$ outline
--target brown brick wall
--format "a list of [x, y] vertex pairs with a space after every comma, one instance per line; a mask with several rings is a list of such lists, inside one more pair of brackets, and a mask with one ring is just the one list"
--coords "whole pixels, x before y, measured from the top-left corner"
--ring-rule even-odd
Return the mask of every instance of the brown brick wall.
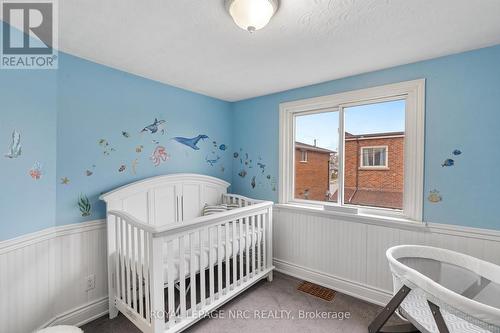
[[[353, 188], [373, 190], [379, 190], [401, 192], [403, 191], [404, 153], [404, 137], [397, 137], [395, 138], [390, 138], [370, 139], [346, 141], [345, 146], [345, 188]], [[360, 168], [361, 148], [368, 146], [388, 146], [388, 169], [376, 170], [365, 170]], [[358, 174], [358, 184], [356, 187], [356, 174]]]
[[317, 200], [324, 201], [326, 192], [327, 192], [329, 185], [329, 162], [330, 154], [312, 151], [308, 151], [308, 162], [301, 162], [301, 153], [300, 149], [296, 149], [295, 172], [295, 197], [301, 199], [305, 199], [304, 194], [306, 189], [309, 189], [308, 200]]

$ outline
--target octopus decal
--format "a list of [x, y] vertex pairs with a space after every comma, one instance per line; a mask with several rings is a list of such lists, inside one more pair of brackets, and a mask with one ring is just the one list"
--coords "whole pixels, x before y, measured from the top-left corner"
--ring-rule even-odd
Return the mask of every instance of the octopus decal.
[[167, 154], [166, 149], [165, 147], [161, 146], [157, 146], [153, 152], [150, 158], [153, 163], [156, 167], [160, 165], [162, 162], [166, 162], [169, 158], [170, 156]]

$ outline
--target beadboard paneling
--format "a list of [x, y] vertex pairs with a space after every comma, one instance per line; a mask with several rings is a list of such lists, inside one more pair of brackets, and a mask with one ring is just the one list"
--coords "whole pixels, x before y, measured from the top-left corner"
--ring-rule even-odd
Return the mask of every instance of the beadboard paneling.
[[[104, 220], [90, 222], [53, 228], [0, 243], [0, 309], [2, 316], [0, 323], [0, 332], [21, 333], [31, 332], [41, 327], [59, 323], [78, 324], [107, 309], [107, 273], [106, 250], [106, 232]], [[95, 273], [96, 285], [94, 289], [86, 291], [86, 276]]]
[[386, 250], [394, 245], [407, 244], [427, 245], [446, 248], [471, 255], [500, 265], [500, 233], [497, 231], [435, 224], [383, 223], [380, 218], [357, 218], [321, 211], [308, 211], [303, 208], [296, 208], [279, 205], [275, 208], [274, 221], [274, 261], [278, 271], [312, 281], [365, 300], [378, 304], [385, 304], [390, 298], [392, 291], [392, 278], [385, 255]]

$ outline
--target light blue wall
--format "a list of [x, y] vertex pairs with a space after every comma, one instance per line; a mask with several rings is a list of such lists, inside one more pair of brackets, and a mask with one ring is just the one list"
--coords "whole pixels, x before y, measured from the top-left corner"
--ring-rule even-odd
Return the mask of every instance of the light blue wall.
[[[238, 102], [233, 105], [234, 117], [233, 146], [253, 156], [260, 154], [267, 164], [269, 173], [276, 177], [278, 173], [278, 103], [420, 78], [426, 78], [425, 196], [433, 189], [439, 190], [444, 199], [435, 205], [424, 199], [424, 217], [426, 221], [483, 228], [500, 229], [500, 220], [497, 207], [500, 200], [500, 179], [499, 175], [500, 155], [500, 46], [488, 48], [374, 72]], [[238, 159], [233, 159], [233, 189], [236, 193], [277, 201], [277, 193], [265, 184], [251, 189], [251, 175], [258, 175], [258, 169], [252, 168], [244, 179], [236, 175], [243, 166]], [[447, 169], [440, 166], [456, 147], [464, 152], [456, 160], [456, 165]]]
[[[232, 164], [230, 148], [232, 115], [229, 103], [148, 80], [64, 54], [60, 59], [59, 75], [57, 173], [57, 225], [105, 217], [105, 205], [97, 199], [100, 194], [130, 182], [152, 176], [177, 172], [190, 172], [206, 174], [232, 181]], [[203, 133], [210, 138], [198, 143], [200, 150], [194, 150], [171, 139], [178, 136], [194, 137]], [[159, 145], [164, 146], [170, 156], [169, 160], [155, 168], [150, 157], [157, 144], [153, 140], [159, 141]], [[139, 133], [143, 128], [153, 122], [155, 118], [165, 120], [166, 134]], [[91, 217], [82, 217], [77, 205], [80, 193], [88, 196], [93, 207]], [[105, 156], [103, 147], [98, 144], [99, 139], [105, 139], [116, 150]], [[132, 173], [132, 162], [136, 158], [138, 162], [136, 175]], [[218, 155], [221, 159], [212, 166], [205, 159], [215, 159]], [[71, 181], [66, 186], [60, 182], [65, 176]], [[226, 144], [229, 150], [223, 151], [219, 149], [220, 144]], [[135, 148], [143, 144], [142, 153], [137, 153]], [[129, 139], [123, 136], [122, 131], [130, 133]], [[120, 165], [125, 165], [125, 171], [119, 172]], [[91, 176], [86, 175], [86, 169], [92, 172]], [[217, 147], [212, 144], [215, 139]]]
[[[56, 89], [56, 73], [52, 71], [34, 71], [0, 70], [0, 241], [18, 236], [29, 232], [41, 230], [53, 225], [55, 218], [55, 207], [56, 189], [55, 184], [56, 162], [56, 114], [57, 110]], [[9, 149], [13, 130], [17, 130], [21, 135], [21, 155], [17, 158], [8, 158], [4, 156]], [[29, 171], [37, 161], [42, 165], [43, 174], [39, 180], [35, 180], [30, 176]]]

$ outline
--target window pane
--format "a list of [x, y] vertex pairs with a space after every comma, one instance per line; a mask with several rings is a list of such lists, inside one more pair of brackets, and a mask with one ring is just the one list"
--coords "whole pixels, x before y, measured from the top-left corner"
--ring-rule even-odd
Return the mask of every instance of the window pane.
[[405, 118], [405, 100], [392, 101], [344, 108], [345, 136], [344, 204], [351, 205], [403, 209], [403, 203]]
[[326, 112], [314, 114], [304, 115], [295, 117], [295, 167], [294, 174], [295, 180], [294, 197], [297, 199], [321, 201], [333, 202], [337, 202], [338, 180], [338, 127], [338, 112]]

